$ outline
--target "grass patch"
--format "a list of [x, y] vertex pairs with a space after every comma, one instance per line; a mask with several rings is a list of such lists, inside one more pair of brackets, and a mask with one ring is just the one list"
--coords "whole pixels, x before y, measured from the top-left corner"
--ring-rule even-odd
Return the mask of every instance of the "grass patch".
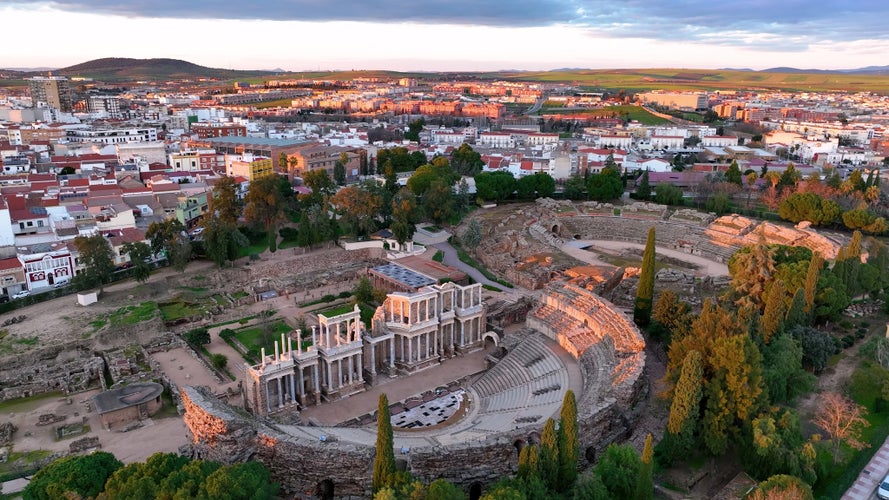
[[217, 305], [222, 306], [226, 305], [228, 302], [226, 298], [220, 294], [215, 294], [211, 296], [211, 298]]
[[482, 284], [482, 287], [487, 290], [498, 292], [502, 292], [502, 289], [499, 288], [495, 286], [486, 284]]
[[433, 260], [440, 263], [443, 262], [444, 255], [442, 251], [439, 250], [433, 255], [432, 260]]
[[36, 337], [30, 337], [18, 338], [13, 341], [16, 343], [22, 345], [33, 346], [37, 344], [39, 340], [39, 338], [35, 336]]
[[488, 279], [498, 283], [508, 288], [513, 288], [513, 284], [501, 279], [489, 271], [480, 264], [463, 249], [453, 237], [448, 239], [457, 252], [459, 260], [470, 266], [474, 267], [484, 275]]
[[209, 289], [205, 287], [179, 287], [182, 289], [196, 293], [200, 293], [205, 292]]
[[257, 317], [256, 315], [253, 315], [245, 317], [212, 324], [207, 326], [206, 328], [209, 329], [217, 327], [229, 325], [238, 323], [239, 324], [246, 324], [248, 321]]
[[247, 297], [251, 294], [243, 290], [241, 290], [231, 294], [232, 298], [237, 299]]
[[291, 332], [292, 328], [283, 321], [279, 320], [274, 322], [242, 329], [234, 331], [234, 336], [247, 350], [245, 358], [254, 363], [258, 362], [261, 356], [261, 348], [265, 348], [267, 354], [274, 353], [274, 341], [279, 340], [282, 333], [286, 334]]
[[94, 330], [98, 330], [105, 326], [107, 324], [107, 320], [103, 318], [104, 319], [98, 319], [90, 322], [89, 324]]
[[158, 305], [162, 316], [165, 322], [171, 322], [183, 319], [188, 319], [196, 316], [201, 315], [206, 311], [198, 304], [181, 301], [166, 303]]
[[278, 243], [278, 248], [279, 250], [284, 249], [294, 248], [298, 248], [299, 246], [296, 240], [284, 240]]
[[134, 325], [144, 321], [154, 319], [157, 308], [157, 304], [151, 301], [147, 301], [139, 304], [122, 307], [113, 312], [107, 318], [111, 326], [123, 326]]
[[62, 398], [66, 396], [63, 392], [53, 392], [49, 393], [41, 394], [25, 398], [21, 398], [0, 402], [0, 414], [11, 413], [24, 413], [36, 409], [39, 405], [48, 400]]
[[[40, 462], [50, 456], [53, 452], [49, 450], [32, 450], [21, 452], [14, 451], [10, 452], [8, 459], [5, 463], [0, 464], [0, 481], [6, 481], [29, 475], [35, 468], [30, 465]], [[19, 461], [25, 466], [16, 467], [14, 464]], [[12, 495], [8, 498], [21, 498]]]
[[323, 315], [328, 318], [351, 312], [354, 310], [354, 306], [350, 304], [345, 304], [340, 306], [329, 309], [318, 313]]

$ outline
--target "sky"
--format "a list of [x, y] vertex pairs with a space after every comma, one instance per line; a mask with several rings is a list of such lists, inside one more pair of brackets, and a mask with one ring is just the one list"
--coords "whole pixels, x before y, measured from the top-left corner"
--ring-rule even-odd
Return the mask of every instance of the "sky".
[[889, 30], [885, 26], [889, 5], [885, 0], [756, 0], [734, 1], [704, 0], [155, 0], [0, 0], [0, 27], [5, 47], [0, 53], [0, 68], [65, 67], [101, 57], [175, 58], [214, 68], [300, 71], [370, 69], [425, 71], [547, 70], [561, 68], [750, 68], [756, 70], [782, 66], [823, 69], [843, 69], [889, 65]]

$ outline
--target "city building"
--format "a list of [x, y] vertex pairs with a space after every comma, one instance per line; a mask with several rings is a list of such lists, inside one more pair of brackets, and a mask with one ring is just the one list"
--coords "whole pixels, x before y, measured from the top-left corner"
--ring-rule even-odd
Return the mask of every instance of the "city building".
[[44, 103], [48, 106], [59, 110], [63, 112], [70, 112], [73, 108], [73, 95], [67, 77], [50, 76], [48, 77], [35, 77], [28, 79], [28, 84], [32, 101], [39, 106], [39, 103]]

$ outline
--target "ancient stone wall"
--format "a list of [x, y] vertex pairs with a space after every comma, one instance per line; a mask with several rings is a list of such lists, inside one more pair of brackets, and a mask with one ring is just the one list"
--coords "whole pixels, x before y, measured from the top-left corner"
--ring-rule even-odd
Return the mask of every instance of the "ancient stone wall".
[[101, 386], [103, 377], [104, 361], [80, 343], [68, 346], [54, 345], [22, 355], [3, 358], [3, 368], [0, 372], [0, 401], [30, 396], [54, 391], [69, 392], [78, 392], [92, 387]]

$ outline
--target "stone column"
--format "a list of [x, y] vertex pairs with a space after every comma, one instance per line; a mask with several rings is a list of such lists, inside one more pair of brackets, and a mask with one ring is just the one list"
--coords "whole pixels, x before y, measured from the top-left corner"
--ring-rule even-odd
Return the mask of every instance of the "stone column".
[[277, 380], [278, 392], [278, 406], [279, 408], [283, 406], [283, 390], [282, 377], [279, 377], [275, 380]]
[[461, 347], [466, 344], [465, 343], [465, 338], [464, 323], [462, 320], [460, 323], [460, 343], [459, 343]]
[[288, 377], [289, 377], [290, 387], [291, 403], [295, 403], [297, 400], [295, 389], [295, 375], [291, 373]]
[[270, 396], [268, 386], [269, 381], [265, 380], [264, 379], [263, 383], [265, 390], [265, 396], [267, 409], [267, 413], [271, 412], [270, 403]]
[[395, 336], [393, 335], [389, 340], [390, 349], [389, 364], [390, 369], [395, 367], [394, 366], [395, 346]]
[[299, 385], [297, 386], [298, 392], [297, 394], [301, 397], [304, 395], [304, 376], [302, 367], [301, 366], [297, 368], [298, 372], [299, 381]]
[[350, 385], [352, 385], [353, 381], [353, 364], [355, 361], [355, 356], [351, 356], [347, 358], [348, 372], [348, 380]]
[[363, 376], [363, 358], [360, 356], [357, 357], [358, 365], [358, 379], [363, 382], [364, 381]]
[[318, 363], [316, 362], [313, 366], [314, 384], [314, 388], [315, 392], [320, 392], [320, 380], [318, 368]]
[[374, 375], [376, 374], [375, 365], [376, 367], [375, 360], [375, 352], [377, 345], [376, 343], [369, 343], [370, 351], [370, 372], [373, 376]]
[[331, 391], [333, 390], [332, 372], [332, 368], [333, 368], [330, 362], [329, 361], [325, 363], [325, 364], [327, 375], [327, 380], [328, 390]]
[[413, 353], [413, 345], [412, 338], [408, 337], [407, 339], [408, 343], [408, 354], [407, 361], [409, 364], [412, 363]]

